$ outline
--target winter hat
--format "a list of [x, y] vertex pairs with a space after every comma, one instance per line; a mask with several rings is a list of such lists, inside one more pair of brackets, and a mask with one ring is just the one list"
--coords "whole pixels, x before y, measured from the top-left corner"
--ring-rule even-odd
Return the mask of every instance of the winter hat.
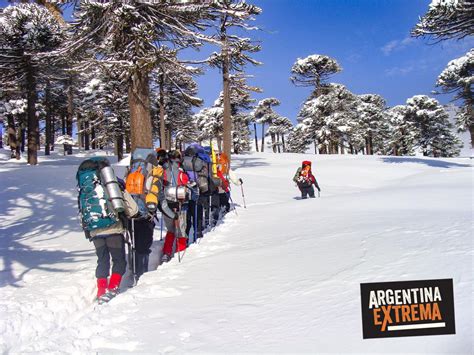
[[309, 165], [311, 168], [311, 161], [303, 161], [302, 164], [303, 169], [304, 167]]

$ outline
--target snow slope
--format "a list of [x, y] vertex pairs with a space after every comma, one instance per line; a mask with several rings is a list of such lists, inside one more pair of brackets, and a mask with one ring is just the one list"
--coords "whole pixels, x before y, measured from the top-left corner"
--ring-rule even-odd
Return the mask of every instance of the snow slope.
[[[473, 330], [472, 291], [472, 170], [469, 159], [439, 159], [351, 156], [278, 155], [258, 153], [235, 157], [233, 164], [244, 183], [247, 208], [243, 208], [240, 190], [234, 189], [233, 198], [238, 207], [198, 244], [194, 244], [187, 250], [181, 263], [175, 259], [144, 275], [135, 289], [123, 287], [123, 293], [105, 306], [93, 305], [95, 258], [92, 246], [83, 236], [76, 217], [75, 171], [83, 156], [42, 158], [38, 167], [7, 161], [7, 151], [1, 151], [0, 232], [1, 268], [0, 277], [0, 351], [7, 353], [73, 353], [262, 352], [337, 352], [341, 353], [360, 352], [472, 353]], [[454, 278], [456, 335], [363, 340], [360, 304], [360, 282], [434, 279]], [[301, 159], [313, 159], [315, 172], [322, 189], [321, 199], [297, 200], [298, 192], [291, 179]], [[153, 270], [159, 265], [160, 232], [157, 228], [151, 263]], [[118, 175], [123, 174], [123, 166], [118, 166]]]

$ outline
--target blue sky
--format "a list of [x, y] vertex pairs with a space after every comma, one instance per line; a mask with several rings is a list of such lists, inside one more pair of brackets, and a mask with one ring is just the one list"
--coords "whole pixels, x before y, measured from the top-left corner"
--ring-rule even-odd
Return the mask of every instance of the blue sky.
[[[249, 2], [260, 6], [264, 11], [257, 17], [256, 23], [264, 30], [250, 33], [251, 37], [262, 41], [262, 51], [254, 56], [265, 64], [260, 67], [248, 67], [248, 72], [255, 76], [251, 83], [261, 87], [265, 92], [255, 95], [256, 98], [275, 97], [281, 100], [281, 106], [275, 110], [295, 122], [302, 103], [310, 93], [310, 88], [295, 87], [289, 80], [291, 67], [298, 57], [305, 57], [312, 54], [323, 54], [335, 58], [343, 68], [342, 72], [333, 76], [330, 81], [345, 84], [355, 94], [376, 93], [381, 95], [386, 99], [389, 106], [405, 103], [406, 99], [417, 94], [431, 94], [437, 77], [449, 61], [466, 53], [468, 49], [474, 47], [474, 40], [456, 41], [445, 42], [433, 45], [426, 40], [410, 38], [410, 31], [416, 23], [419, 16], [424, 15], [431, 0], [255, 0]], [[221, 88], [216, 86], [218, 73], [208, 71], [206, 76], [198, 79], [200, 86], [200, 96], [204, 98], [206, 105], [211, 104]], [[442, 95], [436, 97], [443, 103], [449, 102], [449, 97]]]
[[[260, 6], [263, 10], [254, 23], [263, 30], [249, 32], [248, 36], [261, 42], [262, 51], [254, 57], [263, 62], [262, 66], [255, 67], [249, 66], [247, 72], [255, 77], [249, 83], [260, 87], [265, 91], [261, 94], [256, 94], [254, 98], [277, 97], [281, 102], [281, 106], [277, 108], [278, 112], [296, 122], [297, 114], [303, 102], [311, 92], [309, 88], [295, 87], [289, 80], [291, 67], [297, 58], [315, 54], [323, 54], [335, 58], [343, 68], [342, 72], [333, 76], [330, 81], [344, 84], [355, 94], [376, 93], [382, 95], [390, 106], [404, 103], [408, 97], [418, 94], [431, 94], [437, 77], [449, 61], [466, 53], [468, 49], [474, 47], [474, 39], [446, 41], [438, 44], [430, 44], [427, 40], [410, 38], [410, 31], [416, 23], [418, 18], [426, 12], [430, 0], [248, 0], [248, 2]], [[205, 105], [211, 105], [217, 97], [222, 87], [219, 71], [208, 68], [205, 74], [197, 79], [199, 86], [199, 96], [205, 100]], [[209, 51], [216, 48], [207, 48], [199, 53], [191, 53], [192, 58], [204, 58]], [[450, 96], [440, 95], [436, 97], [443, 103], [449, 103]], [[0, 6], [6, 6], [6, 0], [0, 0]]]

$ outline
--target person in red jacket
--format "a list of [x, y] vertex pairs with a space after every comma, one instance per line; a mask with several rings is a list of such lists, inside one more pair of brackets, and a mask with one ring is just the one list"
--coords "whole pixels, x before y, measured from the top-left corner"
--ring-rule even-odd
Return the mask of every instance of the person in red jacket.
[[302, 199], [306, 199], [309, 194], [310, 199], [315, 197], [313, 183], [320, 193], [321, 190], [316, 179], [312, 173], [311, 168], [311, 161], [303, 161], [302, 166], [298, 168], [296, 173], [294, 176], [293, 180], [297, 185], [301, 192]]

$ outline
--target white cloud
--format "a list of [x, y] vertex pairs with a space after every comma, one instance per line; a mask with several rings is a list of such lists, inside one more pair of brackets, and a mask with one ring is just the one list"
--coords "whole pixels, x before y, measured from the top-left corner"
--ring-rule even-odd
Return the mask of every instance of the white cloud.
[[390, 77], [399, 76], [404, 76], [416, 69], [415, 68], [413, 65], [409, 65], [411, 66], [403, 67], [395, 67], [385, 70], [385, 75]]
[[384, 45], [381, 49], [382, 52], [387, 56], [391, 54], [392, 52], [404, 49], [405, 48], [415, 41], [415, 39], [410, 37], [407, 37], [401, 40], [393, 40]]

